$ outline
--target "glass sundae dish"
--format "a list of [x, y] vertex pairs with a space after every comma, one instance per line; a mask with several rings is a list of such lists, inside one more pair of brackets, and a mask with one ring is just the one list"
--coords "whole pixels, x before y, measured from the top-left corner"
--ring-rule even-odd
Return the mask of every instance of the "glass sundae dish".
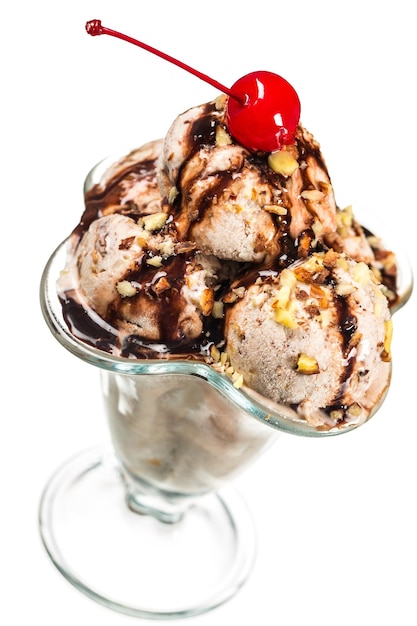
[[52, 255], [42, 277], [40, 298], [44, 317], [55, 338], [71, 353], [100, 369], [103, 401], [114, 449], [87, 451], [65, 463], [47, 484], [40, 506], [41, 535], [48, 553], [62, 574], [81, 591], [110, 608], [135, 616], [164, 619], [196, 615], [212, 609], [232, 597], [249, 576], [255, 553], [255, 533], [247, 507], [231, 487], [233, 479], [257, 460], [282, 432], [321, 438], [347, 432], [366, 422], [380, 408], [390, 384], [392, 314], [406, 303], [412, 288], [411, 270], [398, 247], [362, 225], [350, 208], [339, 209], [319, 144], [297, 120], [291, 132], [281, 127], [277, 149], [256, 148], [232, 135], [226, 96], [180, 114], [164, 138], [98, 164], [85, 179], [85, 208], [80, 223]]

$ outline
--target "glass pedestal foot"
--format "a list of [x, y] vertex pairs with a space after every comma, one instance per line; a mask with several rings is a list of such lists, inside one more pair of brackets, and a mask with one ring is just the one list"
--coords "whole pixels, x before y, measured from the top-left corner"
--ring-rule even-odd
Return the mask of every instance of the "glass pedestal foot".
[[96, 449], [81, 453], [68, 461], [56, 471], [45, 488], [40, 506], [40, 529], [43, 542], [52, 561], [65, 578], [86, 595], [112, 609], [130, 615], [144, 618], [165, 619], [193, 616], [209, 611], [231, 598], [241, 587], [252, 570], [256, 544], [254, 529], [249, 511], [237, 493], [230, 487], [197, 499], [178, 522], [167, 524], [153, 517], [132, 511], [126, 503], [126, 487], [112, 451]]

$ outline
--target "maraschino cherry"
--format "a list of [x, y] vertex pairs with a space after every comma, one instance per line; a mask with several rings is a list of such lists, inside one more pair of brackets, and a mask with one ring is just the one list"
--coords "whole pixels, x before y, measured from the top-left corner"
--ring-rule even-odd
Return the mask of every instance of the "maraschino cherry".
[[91, 20], [86, 23], [86, 32], [93, 36], [105, 34], [121, 39], [138, 46], [166, 60], [187, 71], [213, 86], [229, 96], [226, 112], [226, 121], [230, 134], [246, 148], [255, 151], [273, 152], [293, 143], [295, 138], [296, 129], [300, 116], [300, 102], [297, 94], [293, 87], [283, 78], [271, 72], [263, 71], [252, 72], [239, 79], [230, 89], [202, 73], [174, 58], [144, 43], [118, 32], [103, 26], [100, 20]]

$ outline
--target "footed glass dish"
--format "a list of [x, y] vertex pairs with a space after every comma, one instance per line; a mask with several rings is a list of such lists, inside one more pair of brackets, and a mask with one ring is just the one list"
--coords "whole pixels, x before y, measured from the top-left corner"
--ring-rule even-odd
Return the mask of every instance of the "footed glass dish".
[[[234, 478], [257, 460], [282, 432], [311, 437], [328, 437], [357, 428], [358, 422], [324, 430], [310, 426], [288, 407], [279, 406], [244, 388], [238, 390], [230, 379], [203, 363], [185, 360], [140, 360], [117, 357], [97, 349], [73, 336], [64, 320], [55, 282], [65, 264], [67, 242], [63, 242], [50, 257], [41, 279], [40, 300], [45, 321], [56, 339], [74, 355], [99, 369], [104, 403], [113, 449], [93, 449], [78, 454], [58, 468], [46, 486], [40, 504], [40, 531], [46, 550], [59, 571], [79, 590], [108, 607], [126, 614], [143, 618], [164, 619], [194, 616], [214, 608], [232, 597], [242, 586], [252, 570], [256, 549], [256, 531], [246, 504], [231, 486]], [[398, 299], [393, 309], [393, 313], [406, 303], [412, 291], [412, 275], [407, 260], [396, 246], [389, 242], [396, 253], [399, 269]], [[109, 163], [103, 162], [88, 176], [87, 187], [99, 180]]]

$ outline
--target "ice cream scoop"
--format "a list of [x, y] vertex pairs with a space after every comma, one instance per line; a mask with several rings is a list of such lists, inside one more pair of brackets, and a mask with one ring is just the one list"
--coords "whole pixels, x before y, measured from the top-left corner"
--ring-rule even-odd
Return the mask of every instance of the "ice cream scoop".
[[[304, 260], [295, 263], [276, 275], [272, 273], [261, 277], [242, 290], [242, 298], [238, 299], [227, 309], [225, 329], [226, 351], [231, 366], [240, 373], [248, 386], [277, 402], [292, 406], [301, 417], [314, 426], [333, 426], [343, 422], [363, 422], [387, 390], [390, 379], [390, 345], [392, 324], [387, 301], [375, 276], [366, 264], [330, 250], [326, 252], [314, 253]], [[240, 288], [235, 286], [234, 293]]]
[[180, 237], [192, 239], [206, 254], [214, 254], [220, 258], [241, 261], [260, 262], [266, 258], [279, 255], [285, 246], [284, 240], [290, 237], [297, 247], [304, 244], [303, 234], [309, 232], [309, 239], [320, 239], [336, 230], [336, 205], [333, 190], [320, 147], [309, 131], [298, 125], [294, 144], [282, 150], [280, 162], [269, 159], [268, 155], [250, 152], [229, 135], [225, 121], [225, 98], [221, 98], [189, 110], [177, 117], [166, 135], [161, 154], [158, 171], [158, 180], [162, 198], [171, 203]]
[[[111, 350], [126, 356], [139, 353], [143, 342], [147, 342], [157, 351], [167, 351], [166, 343], [174, 351], [200, 337], [203, 331], [203, 318], [212, 312], [214, 297], [213, 285], [217, 283], [218, 261], [195, 251], [192, 246], [183, 245], [168, 234], [162, 236], [153, 229], [160, 230], [166, 219], [165, 213], [151, 214], [142, 218], [137, 222], [128, 216], [116, 213], [100, 217], [93, 222], [81, 239], [74, 255], [61, 276], [58, 287], [68, 311], [82, 308], [91, 320], [97, 322], [97, 336], [101, 341], [100, 327], [108, 331]], [[79, 328], [78, 332], [85, 336], [85, 330]], [[81, 324], [74, 321], [74, 329]]]

